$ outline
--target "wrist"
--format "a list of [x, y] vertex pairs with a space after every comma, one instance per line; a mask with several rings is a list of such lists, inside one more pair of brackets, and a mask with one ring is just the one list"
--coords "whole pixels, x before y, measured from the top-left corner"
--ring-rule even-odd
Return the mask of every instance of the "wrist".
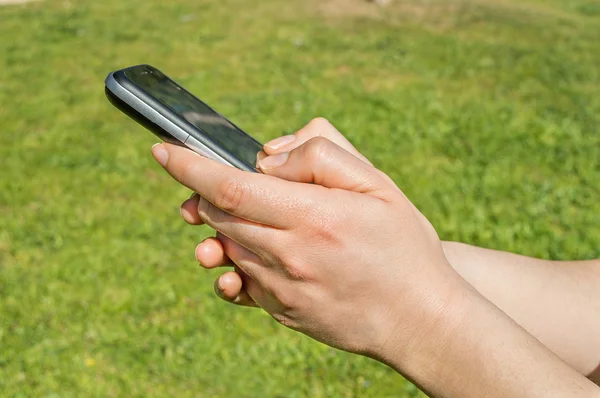
[[[430, 382], [429, 378], [437, 378], [435, 366], [442, 361], [442, 356], [454, 342], [463, 325], [466, 315], [469, 311], [469, 304], [473, 298], [471, 289], [458, 274], [448, 267], [446, 272], [441, 274], [438, 282], [428, 280], [428, 286], [435, 286], [431, 291], [419, 296], [412, 306], [411, 315], [402, 310], [394, 313], [398, 315], [393, 318], [390, 336], [383, 345], [379, 346], [370, 356], [386, 364], [413, 381], [420, 385], [425, 386]], [[404, 298], [398, 300], [402, 306], [407, 306]]]
[[[530, 396], [547, 396], [550, 391], [559, 396], [589, 396], [592, 391], [598, 392], [594, 385], [559, 359], [538, 341], [526, 332], [457, 275], [458, 279], [446, 293], [433, 298], [431, 302], [421, 308], [425, 317], [430, 317], [429, 322], [422, 321], [412, 334], [396, 333], [377, 354], [375, 358], [387, 364], [433, 396]], [[399, 323], [399, 328], [406, 327]]]

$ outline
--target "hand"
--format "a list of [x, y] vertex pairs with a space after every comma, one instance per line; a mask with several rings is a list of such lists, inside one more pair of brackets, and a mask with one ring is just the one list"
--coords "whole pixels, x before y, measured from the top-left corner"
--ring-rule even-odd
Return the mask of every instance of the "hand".
[[[454, 292], [462, 287], [461, 280], [446, 261], [440, 242], [433, 228], [387, 176], [366, 162], [325, 138], [312, 138], [290, 151], [267, 156], [258, 161], [264, 174], [246, 173], [204, 158], [184, 148], [164, 144], [153, 147], [153, 155], [174, 178], [199, 194], [198, 213], [203, 222], [220, 232], [219, 243], [230, 260], [239, 267], [246, 294], [281, 323], [332, 346], [373, 356], [381, 354], [393, 334], [401, 333], [407, 348], [416, 337], [423, 338], [424, 333], [434, 330]], [[213, 264], [223, 263], [226, 259], [221, 255]]]
[[[258, 157], [263, 158], [268, 155], [274, 155], [290, 151], [294, 149], [313, 138], [320, 137], [326, 138], [368, 164], [372, 163], [360, 153], [330, 122], [323, 118], [316, 118], [293, 135], [280, 137], [266, 144], [263, 151]], [[246, 306], [257, 307], [255, 303], [245, 290], [242, 279], [242, 271], [238, 267], [235, 272], [226, 272], [215, 280], [214, 287], [217, 296], [231, 303]], [[223, 234], [217, 233], [216, 238], [209, 238], [200, 243], [196, 249], [196, 256], [201, 266], [207, 269], [234, 266], [224, 251], [222, 242]], [[197, 212], [199, 197], [195, 192], [190, 198], [181, 204], [181, 214], [185, 221], [193, 225], [200, 225], [204, 223]], [[292, 176], [289, 180], [295, 180]], [[234, 241], [231, 245], [237, 245]]]

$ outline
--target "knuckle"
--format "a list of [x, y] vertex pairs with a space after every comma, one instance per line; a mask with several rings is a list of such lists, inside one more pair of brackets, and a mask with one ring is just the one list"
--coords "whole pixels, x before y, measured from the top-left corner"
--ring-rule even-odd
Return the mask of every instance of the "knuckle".
[[304, 148], [305, 154], [308, 161], [313, 163], [325, 158], [329, 157], [333, 149], [333, 143], [327, 139], [322, 137], [315, 137], [306, 142]]
[[284, 265], [284, 269], [289, 278], [295, 281], [308, 281], [314, 279], [314, 275], [311, 267], [309, 263], [305, 260], [291, 254], [287, 254], [279, 261]]
[[332, 124], [326, 119], [322, 117], [318, 117], [313, 119], [309, 122], [301, 129], [297, 132], [297, 136], [302, 137], [308, 140], [312, 137], [327, 136], [331, 135], [332, 130], [336, 130], [335, 129]]
[[215, 205], [221, 209], [229, 213], [232, 213], [238, 210], [249, 194], [247, 187], [241, 182], [233, 178], [225, 178], [220, 184], [218, 190], [218, 195], [215, 199]]
[[315, 117], [317, 118], [313, 118], [308, 124], [316, 128], [325, 128], [331, 126], [331, 124], [328, 119], [327, 119], [323, 117]]
[[395, 193], [396, 192], [400, 191], [400, 189], [396, 184], [394, 180], [387, 174], [379, 169], [374, 169], [376, 170], [376, 174], [381, 178], [383, 182], [389, 190]]
[[309, 221], [307, 229], [312, 240], [318, 245], [328, 245], [337, 244], [342, 233], [349, 228], [351, 220], [348, 220], [344, 212], [338, 211], [331, 209], [325, 209], [321, 206], [306, 217], [310, 220]]
[[337, 243], [338, 239], [338, 235], [341, 233], [343, 226], [340, 226], [336, 220], [328, 219], [322, 219], [322, 220], [316, 224], [313, 233], [315, 238], [322, 244], [326, 244], [331, 245]]

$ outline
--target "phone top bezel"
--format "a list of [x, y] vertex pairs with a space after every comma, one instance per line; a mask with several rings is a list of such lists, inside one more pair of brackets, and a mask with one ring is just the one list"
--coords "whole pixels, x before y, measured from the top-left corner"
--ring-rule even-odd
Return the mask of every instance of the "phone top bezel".
[[[168, 142], [174, 142], [165, 139], [165, 137], [139, 120], [140, 117], [159, 127], [161, 131], [166, 133], [176, 141], [186, 146], [187, 136], [194, 138], [195, 146], [202, 146], [201, 154], [206, 155], [206, 149], [211, 153], [206, 156], [243, 170], [256, 172], [256, 168], [239, 158], [215, 141], [201, 129], [194, 125], [133, 82], [126, 76], [126, 72], [131, 69], [142, 68], [152, 72], [157, 71], [163, 74], [181, 89], [206, 106], [218, 115], [226, 120], [241, 132], [261, 146], [262, 144], [184, 88], [175, 81], [156, 68], [143, 64], [126, 68], [110, 73], [106, 80], [106, 88], [117, 98], [131, 108], [137, 115], [134, 119], [152, 131], [162, 139]], [[112, 87], [115, 83], [127, 92], [137, 98], [139, 102], [127, 98]], [[120, 109], [131, 116], [130, 112]], [[148, 112], [150, 110], [155, 112]]]

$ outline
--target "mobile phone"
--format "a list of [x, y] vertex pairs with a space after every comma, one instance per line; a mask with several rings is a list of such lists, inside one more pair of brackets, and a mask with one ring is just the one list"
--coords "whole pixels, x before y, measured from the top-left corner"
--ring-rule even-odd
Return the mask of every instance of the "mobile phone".
[[256, 172], [256, 156], [262, 148], [262, 144], [221, 115], [156, 68], [148, 65], [137, 65], [109, 73], [105, 81], [105, 94], [113, 105], [151, 131], [164, 141], [186, 147], [203, 156], [246, 171]]

